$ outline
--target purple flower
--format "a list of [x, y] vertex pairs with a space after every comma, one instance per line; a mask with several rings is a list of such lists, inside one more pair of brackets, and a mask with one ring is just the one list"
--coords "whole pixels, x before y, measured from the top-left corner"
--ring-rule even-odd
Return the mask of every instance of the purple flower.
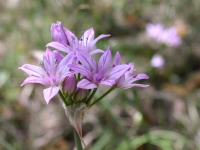
[[71, 64], [73, 60], [73, 53], [71, 53], [64, 57], [63, 55], [56, 50], [52, 52], [51, 50], [47, 49], [43, 56], [43, 61], [44, 67], [38, 67], [33, 65], [27, 64], [25, 64], [21, 67], [18, 68], [21, 69], [29, 75], [29, 77], [25, 79], [23, 83], [20, 85], [22, 86], [28, 83], [38, 83], [43, 85], [49, 88], [47, 88], [43, 90], [44, 98], [47, 104], [49, 103], [50, 99], [54, 97], [58, 92], [60, 89], [60, 85], [64, 79], [66, 77], [70, 75], [68, 64]]
[[169, 46], [177, 46], [181, 44], [182, 42], [182, 41], [179, 35], [178, 34], [177, 29], [174, 27], [170, 27], [172, 28], [165, 29], [163, 32], [163, 33], [160, 38], [159, 41]]
[[151, 66], [155, 67], [156, 68], [162, 68], [165, 62], [164, 58], [160, 55], [158, 54], [156, 54], [152, 57], [151, 62]]
[[74, 65], [69, 65], [69, 67], [73, 70], [78, 73], [80, 73], [86, 77], [82, 79], [82, 80], [78, 82], [77, 87], [84, 89], [90, 89], [97, 88], [99, 84], [107, 85], [108, 86], [112, 86], [115, 84], [115, 80], [119, 78], [121, 76], [129, 69], [130, 69], [130, 66], [125, 64], [123, 65], [117, 65], [117, 66], [113, 68], [112, 65], [112, 58], [110, 49], [109, 46], [105, 53], [101, 56], [98, 65], [96, 62], [92, 57], [92, 56], [87, 53], [83, 51], [76, 51], [77, 58], [78, 58], [82, 65], [78, 64]]
[[[133, 75], [134, 69], [134, 65], [133, 63], [129, 63], [128, 66], [131, 68], [127, 70], [121, 77], [117, 79], [115, 84], [117, 88], [127, 89], [133, 87], [146, 87], [149, 85], [138, 84], [134, 84], [132, 83], [138, 80], [144, 79], [148, 79], [149, 77], [145, 74], [139, 74]], [[117, 52], [114, 59], [113, 66], [114, 68], [118, 66], [120, 64], [121, 56], [119, 52]]]
[[[93, 28], [91, 28], [85, 31], [80, 39], [80, 40], [69, 30], [65, 28], [63, 28], [65, 32], [66, 38], [67, 39], [69, 43], [68, 45], [64, 44], [63, 44], [62, 40], [54, 40], [54, 42], [51, 42], [46, 45], [48, 47], [52, 47], [61, 51], [68, 53], [71, 51], [76, 50], [76, 49], [86, 51], [88, 53], [92, 54], [99, 53], [103, 53], [104, 51], [99, 49], [93, 50], [92, 52], [93, 48], [97, 42], [99, 40], [106, 37], [111, 36], [108, 34], [103, 34], [99, 36], [95, 39], [94, 38], [94, 32]], [[61, 31], [59, 35], [60, 38], [61, 36], [64, 41], [65, 41], [64, 35], [63, 37], [63, 32]], [[54, 25], [51, 30], [51, 31], [55, 31], [56, 26]], [[57, 34], [56, 37], [58, 37]], [[60, 41], [62, 42], [59, 42]]]
[[51, 26], [50, 32], [51, 30], [51, 36], [53, 41], [56, 42], [63, 43], [61, 44], [67, 45], [69, 44], [65, 31], [66, 29], [63, 27], [61, 22], [56, 22], [58, 23], [53, 23]]
[[147, 87], [150, 85], [139, 84], [132, 83], [134, 82], [142, 79], [148, 79], [149, 77], [145, 74], [135, 74], [135, 75], [133, 74], [134, 70], [134, 64], [132, 63], [128, 64], [131, 66], [131, 70], [130, 68], [129, 70], [125, 72], [125, 74], [120, 77], [116, 82], [116, 86], [119, 88], [126, 89], [134, 87]]
[[147, 34], [151, 37], [155, 39], [155, 40], [159, 42], [167, 45], [168, 46], [177, 46], [181, 44], [182, 42], [182, 41], [179, 35], [178, 36], [178, 32], [176, 28], [174, 27], [172, 27], [165, 29], [163, 25], [161, 24], [149, 24], [146, 26]]
[[148, 35], [156, 40], [159, 40], [164, 30], [164, 26], [161, 24], [147, 24], [146, 28]]

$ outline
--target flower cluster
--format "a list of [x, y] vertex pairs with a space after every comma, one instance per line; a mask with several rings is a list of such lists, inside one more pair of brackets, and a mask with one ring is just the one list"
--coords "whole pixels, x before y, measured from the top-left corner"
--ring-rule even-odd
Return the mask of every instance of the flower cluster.
[[162, 24], [147, 24], [146, 28], [147, 32], [147, 34], [155, 40], [168, 46], [177, 46], [181, 44], [182, 42], [182, 41], [179, 35], [178, 34], [177, 29], [175, 27], [165, 28], [164, 27]]
[[[38, 83], [44, 85], [45, 89], [43, 90], [44, 98], [47, 104], [55, 95], [59, 94], [62, 99], [64, 103], [64, 107], [72, 125], [74, 126], [81, 137], [81, 130], [80, 125], [85, 113], [85, 108], [89, 108], [105, 96], [112, 91], [117, 88], [126, 89], [133, 87], [146, 87], [149, 85], [139, 84], [133, 83], [138, 80], [144, 79], [148, 79], [148, 76], [145, 74], [134, 74], [134, 64], [132, 63], [120, 64], [121, 58], [119, 51], [116, 53], [113, 61], [111, 51], [109, 46], [105, 51], [101, 49], [95, 49], [95, 45], [97, 41], [110, 35], [106, 34], [101, 35], [94, 39], [94, 32], [93, 27], [83, 32], [82, 36], [79, 40], [71, 31], [66, 28], [62, 26], [61, 21], [51, 25], [51, 36], [53, 41], [46, 45], [46, 50], [43, 54], [43, 61], [40, 67], [28, 64], [25, 64], [19, 68], [29, 75], [24, 81], [21, 85], [22, 86], [28, 83]], [[105, 85], [111, 88], [99, 98], [95, 100], [93, 98], [99, 86], [100, 85]], [[98, 53], [102, 55], [101, 56], [98, 62], [93, 58], [93, 55]]]

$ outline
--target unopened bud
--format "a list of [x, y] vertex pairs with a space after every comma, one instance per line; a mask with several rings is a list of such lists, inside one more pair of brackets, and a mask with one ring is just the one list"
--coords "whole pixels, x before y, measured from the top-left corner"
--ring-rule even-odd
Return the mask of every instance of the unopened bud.
[[58, 23], [53, 23], [51, 26], [51, 30], [50, 28], [52, 39], [53, 41], [58, 42], [64, 44], [68, 44], [68, 40], [63, 27], [61, 22], [56, 22]]
[[81, 101], [85, 98], [86, 98], [87, 94], [88, 94], [86, 89], [78, 89], [78, 90], [75, 95], [74, 99], [76, 102]]
[[77, 85], [76, 79], [74, 75], [72, 75], [70, 76], [65, 78], [64, 82], [63, 83], [62, 89], [65, 94], [72, 95], [74, 93], [75, 93]]

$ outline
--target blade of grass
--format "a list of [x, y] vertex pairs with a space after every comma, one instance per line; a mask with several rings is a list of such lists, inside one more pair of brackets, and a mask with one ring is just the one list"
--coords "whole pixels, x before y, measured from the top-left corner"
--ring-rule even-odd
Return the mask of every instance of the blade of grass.
[[8, 143], [7, 141], [0, 137], [0, 144], [6, 148], [8, 150], [16, 150], [13, 146]]
[[103, 146], [106, 146], [112, 138], [112, 136], [113, 136], [111, 131], [109, 129], [105, 129], [103, 133], [97, 142], [92, 146], [91, 150], [101, 150], [105, 147]]

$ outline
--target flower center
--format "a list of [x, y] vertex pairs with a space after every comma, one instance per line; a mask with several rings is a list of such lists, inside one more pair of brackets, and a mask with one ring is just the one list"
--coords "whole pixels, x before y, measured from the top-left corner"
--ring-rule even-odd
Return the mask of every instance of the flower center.
[[94, 77], [93, 78], [95, 83], [98, 83], [103, 79], [103, 75], [99, 73], [94, 74]]

